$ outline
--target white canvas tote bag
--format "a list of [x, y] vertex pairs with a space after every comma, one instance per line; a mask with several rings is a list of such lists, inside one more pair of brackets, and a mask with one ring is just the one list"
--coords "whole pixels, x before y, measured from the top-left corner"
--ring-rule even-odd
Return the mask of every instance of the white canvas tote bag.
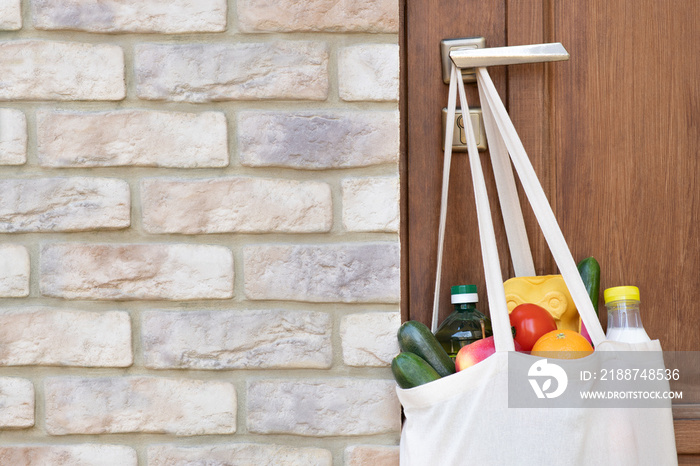
[[[472, 179], [474, 187], [481, 246], [496, 353], [479, 363], [460, 372], [411, 389], [396, 388], [405, 416], [400, 445], [401, 466], [459, 465], [676, 465], [677, 461], [670, 399], [659, 407], [612, 407], [594, 408], [584, 404], [565, 407], [509, 407], [509, 374], [530, 374], [534, 364], [544, 358], [522, 353], [515, 353], [486, 188], [471, 124], [465, 125]], [[636, 344], [607, 341], [566, 243], [542, 188], [485, 67], [479, 68], [476, 73], [495, 177], [515, 272], [520, 276], [534, 276], [534, 269], [515, 187], [509, 154], [550, 249], [595, 346], [594, 353], [584, 358], [572, 360], [548, 360], [576, 373], [586, 371], [590, 373], [629, 368], [631, 362], [618, 356], [622, 353], [633, 352], [656, 365], [661, 354], [659, 340]], [[433, 332], [436, 326], [437, 309], [452, 141], [451, 125], [447, 125], [438, 253], [438, 268], [433, 316]], [[469, 121], [463, 83], [453, 65], [449, 94], [447, 121], [454, 121], [457, 91], [460, 96], [463, 121]], [[669, 390], [669, 382], [661, 380], [656, 386], [659, 390]], [[600, 382], [591, 378], [584, 386], [593, 390]], [[573, 390], [571, 382], [566, 390]]]

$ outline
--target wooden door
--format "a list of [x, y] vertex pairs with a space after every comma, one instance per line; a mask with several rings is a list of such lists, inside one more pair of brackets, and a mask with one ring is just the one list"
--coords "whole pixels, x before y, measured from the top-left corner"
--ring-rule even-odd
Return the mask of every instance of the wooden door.
[[[644, 325], [652, 338], [659, 338], [665, 350], [700, 350], [700, 234], [695, 230], [700, 220], [700, 43], [700, 2], [684, 0], [555, 0], [405, 0], [402, 45], [404, 158], [403, 162], [403, 317], [429, 323], [433, 296], [442, 165], [441, 109], [446, 105], [447, 89], [441, 78], [439, 43], [441, 39], [484, 36], [488, 47], [560, 41], [572, 56], [568, 62], [496, 67], [489, 69], [544, 187], [576, 261], [592, 254], [602, 267], [602, 287], [633, 283], [641, 289]], [[473, 198], [466, 155], [454, 154], [453, 159], [442, 285], [441, 319], [450, 312], [449, 287], [454, 284], [477, 283], [482, 301], [486, 300]], [[700, 420], [692, 420], [698, 411], [676, 410], [678, 446], [684, 461], [700, 460]], [[527, 204], [522, 199], [537, 274], [558, 273]], [[492, 206], [504, 277], [513, 276], [498, 206], [493, 196]], [[474, 85], [468, 87], [469, 104], [479, 105]], [[483, 164], [491, 193], [495, 193], [488, 162]], [[604, 328], [607, 320], [603, 311], [601, 318]]]

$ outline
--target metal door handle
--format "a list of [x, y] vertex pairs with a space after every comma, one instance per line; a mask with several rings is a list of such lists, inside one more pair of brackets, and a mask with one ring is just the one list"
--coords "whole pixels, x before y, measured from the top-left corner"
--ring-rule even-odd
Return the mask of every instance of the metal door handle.
[[504, 65], [528, 63], [568, 60], [569, 54], [560, 43], [553, 43], [529, 45], [486, 48], [485, 37], [472, 37], [457, 39], [445, 39], [441, 41], [442, 74], [444, 83], [449, 84], [451, 66], [453, 62], [461, 71], [464, 82], [476, 82], [475, 68], [482, 66]]
[[[461, 71], [462, 77], [465, 82], [475, 82], [475, 68], [490, 66], [560, 61], [569, 59], [569, 54], [561, 43], [554, 43], [501, 47], [485, 48], [485, 40], [482, 36], [473, 38], [442, 40], [441, 45], [443, 76], [443, 82], [449, 83], [450, 70], [451, 66], [450, 59]], [[476, 116], [474, 122], [475, 132], [480, 139], [478, 149], [483, 151], [487, 149], [487, 138], [480, 136], [484, 134], [483, 121], [480, 116], [480, 108], [469, 109], [472, 117]], [[466, 143], [457, 136], [462, 135], [457, 113], [455, 123], [455, 137], [453, 141], [453, 152], [466, 152]], [[446, 115], [446, 109], [443, 109], [443, 132], [447, 126]]]
[[461, 69], [491, 66], [560, 61], [569, 60], [569, 54], [561, 43], [549, 43], [541, 44], [487, 48], [453, 49], [449, 52], [449, 56], [456, 66]]

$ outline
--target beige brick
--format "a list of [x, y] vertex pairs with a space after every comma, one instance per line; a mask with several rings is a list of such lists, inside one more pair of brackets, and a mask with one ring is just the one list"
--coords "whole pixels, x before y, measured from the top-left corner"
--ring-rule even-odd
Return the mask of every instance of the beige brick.
[[33, 25], [38, 29], [69, 29], [103, 33], [122, 32], [157, 33], [219, 32], [226, 29], [226, 0], [103, 0], [99, 2], [92, 0], [32, 0]]
[[291, 0], [282, 0], [273, 2], [268, 0], [241, 0], [237, 1], [239, 27], [243, 32], [311, 31], [396, 33], [399, 29], [399, 6], [397, 0], [307, 0], [303, 2]]
[[225, 444], [190, 446], [164, 445], [152, 445], [147, 448], [148, 466], [192, 466], [196, 465], [217, 466], [226, 466], [230, 465], [245, 466], [273, 465], [278, 466], [329, 466], [333, 464], [331, 452], [325, 449], [304, 447], [300, 448], [281, 445], [267, 444], [238, 443], [234, 444]]
[[222, 246], [186, 244], [131, 244], [125, 245], [101, 244], [59, 243], [45, 245], [41, 248], [40, 261], [40, 287], [42, 295], [72, 299], [98, 299], [118, 300], [141, 299], [186, 300], [203, 299], [223, 299], [233, 297], [233, 260], [231, 250]]
[[124, 58], [122, 49], [116, 45], [67, 42], [56, 42], [39, 40], [0, 41], [0, 67], [3, 71], [2, 78], [3, 84], [0, 88], [0, 100], [120, 100], [125, 97]]
[[401, 318], [399, 312], [378, 312], [374, 313], [360, 313], [343, 316], [340, 326], [340, 332], [342, 344], [343, 358], [345, 364], [352, 366], [388, 366], [399, 351], [396, 335], [401, 323]]
[[31, 308], [27, 309], [0, 309], [0, 365], [9, 366], [34, 365], [48, 365], [98, 367], [129, 367], [133, 361], [131, 342], [131, 327], [129, 313], [121, 311], [102, 311], [98, 312], [78, 311], [44, 308]]
[[21, 165], [26, 163], [27, 147], [27, 124], [25, 115], [21, 110], [4, 108], [0, 109], [0, 165]]
[[306, 41], [278, 41], [261, 43], [153, 44], [138, 44], [135, 49], [135, 73], [138, 97], [142, 99], [200, 102], [235, 100], [282, 99], [297, 100], [326, 100], [328, 92], [328, 48], [325, 43]]
[[238, 148], [242, 165], [255, 167], [274, 166], [308, 169], [349, 168], [398, 162], [399, 148], [399, 113], [394, 111], [330, 111], [310, 112], [244, 111], [238, 115]]
[[180, 312], [150, 311], [144, 314], [141, 327], [144, 358], [146, 367], [159, 369], [174, 368], [210, 369], [312, 368], [330, 368], [332, 360], [332, 322], [328, 313], [279, 310], [217, 311], [184, 311]]
[[137, 466], [138, 462], [136, 451], [130, 447], [121, 445], [76, 444], [72, 445], [10, 445], [0, 446], [0, 464], [17, 466]]
[[[0, 377], [0, 429], [19, 429], [33, 427], [35, 420], [35, 396], [34, 387], [31, 381], [26, 379], [13, 377]], [[0, 464], [17, 464], [2, 461], [2, 453], [0, 453]]]
[[0, 245], [0, 297], [25, 297], [29, 295], [30, 263], [30, 259], [29, 254], [25, 246], [5, 243]]
[[330, 378], [315, 380], [291, 380], [279, 379], [257, 380], [248, 382], [247, 404], [247, 422], [249, 432], [261, 434], [289, 434], [307, 436], [341, 436], [369, 435], [399, 432], [401, 419], [400, 405], [395, 394], [395, 382], [391, 380], [359, 379], [338, 379]]
[[192, 180], [153, 178], [142, 181], [141, 188], [143, 223], [145, 230], [150, 233], [176, 233], [191, 234], [232, 232], [251, 233], [280, 232], [289, 233], [328, 232], [332, 225], [332, 203], [330, 186], [324, 182], [236, 177], [220, 178]]
[[0, 31], [5, 30], [18, 30], [22, 28], [21, 7], [21, 0], [0, 0]]
[[321, 302], [380, 302], [397, 303], [400, 298], [400, 259], [398, 243], [362, 243], [358, 244], [312, 245], [261, 245], [249, 246], [244, 249], [245, 296], [254, 300], [283, 300]]
[[342, 48], [339, 52], [338, 74], [339, 82], [339, 93], [342, 100], [349, 101], [392, 101], [397, 102], [399, 98], [399, 46], [395, 44], [363, 44]]
[[101, 112], [75, 112], [42, 110], [37, 113], [37, 140], [39, 161], [41, 165], [51, 167], [143, 166], [194, 168], [227, 166], [229, 162], [226, 117], [220, 112], [187, 113], [138, 110], [124, 110]]
[[119, 433], [137, 432], [142, 433], [166, 433], [180, 435], [230, 434], [236, 431], [236, 392], [233, 384], [227, 382], [145, 377], [112, 377], [96, 378], [74, 377], [50, 377], [45, 380], [46, 412], [46, 431], [52, 435]]
[[343, 201], [342, 215], [344, 228], [349, 231], [386, 232], [397, 232], [399, 225], [399, 177], [373, 177], [371, 178], [350, 178], [342, 180], [342, 197]]
[[364, 466], [368, 465], [377, 466], [399, 466], [399, 446], [361, 445], [354, 445], [345, 448], [345, 466]]
[[130, 195], [128, 183], [122, 180], [103, 178], [73, 177], [69, 178], [13, 179], [0, 180], [0, 190], [3, 194], [0, 198], [0, 232], [8, 233], [21, 232], [77, 231], [127, 228], [130, 224]]

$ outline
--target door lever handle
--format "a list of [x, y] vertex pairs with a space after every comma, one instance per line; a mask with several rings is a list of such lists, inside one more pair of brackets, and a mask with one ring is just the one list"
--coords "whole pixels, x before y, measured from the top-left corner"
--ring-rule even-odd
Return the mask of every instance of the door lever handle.
[[501, 65], [508, 65], [569, 60], [569, 54], [561, 43], [547, 43], [541, 44], [485, 48], [473, 48], [453, 49], [449, 52], [449, 56], [455, 65], [460, 69], [469, 68], [474, 68]]

